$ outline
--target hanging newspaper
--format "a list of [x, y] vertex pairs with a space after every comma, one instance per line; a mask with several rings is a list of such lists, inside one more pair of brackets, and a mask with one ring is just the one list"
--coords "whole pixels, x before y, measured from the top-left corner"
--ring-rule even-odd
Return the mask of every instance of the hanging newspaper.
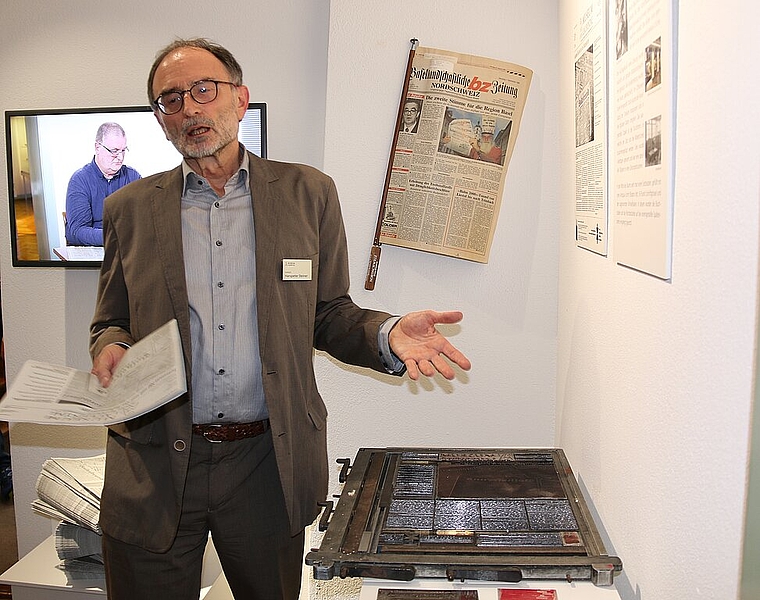
[[381, 216], [379, 242], [486, 263], [488, 259], [501, 202], [508, 165], [512, 154], [533, 72], [522, 66], [479, 57], [420, 47], [414, 53], [405, 97], [401, 99], [403, 112], [392, 153], [392, 167]]

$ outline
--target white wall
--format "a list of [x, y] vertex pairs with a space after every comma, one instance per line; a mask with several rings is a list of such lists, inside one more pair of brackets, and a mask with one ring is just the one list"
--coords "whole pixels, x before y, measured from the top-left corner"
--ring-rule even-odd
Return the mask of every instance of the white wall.
[[755, 76], [760, 48], [756, 27], [760, 13], [757, 3], [738, 0], [718, 2], [680, 2], [673, 278], [670, 284], [614, 264], [615, 237], [610, 235], [611, 257], [606, 259], [574, 248], [573, 225], [572, 25], [580, 0], [560, 2], [561, 60], [562, 142], [559, 291], [558, 440], [590, 494], [615, 551], [623, 559], [623, 572], [616, 583], [623, 599], [736, 599], [740, 555], [753, 378], [758, 268], [758, 192], [760, 181], [760, 84]]
[[[352, 293], [357, 303], [399, 313], [425, 308], [464, 310], [462, 326], [449, 328], [453, 342], [470, 356], [474, 368], [450, 383], [440, 378], [416, 384], [406, 378], [334, 376], [335, 365], [318, 361], [322, 391], [330, 411], [330, 458], [353, 457], [359, 447], [412, 446], [457, 447], [553, 446], [556, 359], [558, 184], [558, 63], [557, 2], [528, 2], [521, 0], [475, 3], [456, 0], [387, 0], [382, 3], [331, 1], [325, 154], [325, 170], [335, 178], [341, 197], [351, 256]], [[375, 290], [369, 293], [363, 287], [383, 187], [411, 38], [419, 38], [420, 45], [493, 58], [527, 66], [535, 72], [509, 173], [490, 261], [485, 265], [384, 245]], [[313, 598], [349, 598], [357, 592], [351, 580], [316, 583]]]
[[[450, 328], [453, 342], [466, 352], [475, 366], [450, 383], [440, 378], [416, 384], [407, 378], [334, 376], [335, 367], [320, 363], [322, 389], [330, 411], [330, 449], [333, 457], [352, 457], [360, 446], [411, 446], [486, 447], [553, 445], [556, 356], [556, 300], [558, 207], [557, 136], [558, 119], [557, 20], [556, 2], [502, 1], [479, 6], [456, 0], [388, 0], [378, 3], [332, 0], [331, 7], [327, 97], [325, 170], [336, 179], [347, 224], [354, 299], [360, 304], [400, 313], [424, 308], [461, 309], [466, 315], [460, 327]], [[486, 265], [383, 245], [376, 289], [370, 293], [363, 288], [410, 45], [413, 36], [424, 46], [489, 57], [528, 66], [535, 72], [510, 169], [490, 261]]]
[[[329, 409], [329, 444], [331, 459], [354, 456], [358, 448], [398, 446], [467, 447], [553, 446], [556, 358], [558, 186], [558, 42], [556, 2], [519, 0], [477, 3], [454, 0], [387, 0], [381, 3], [337, 0], [331, 1], [325, 154], [325, 169], [337, 182], [347, 226], [354, 300], [399, 314], [423, 308], [460, 309], [466, 314], [461, 326], [446, 330], [473, 361], [473, 369], [450, 383], [440, 378], [420, 383], [380, 376], [358, 377], [326, 361], [318, 361], [321, 389]], [[411, 40], [418, 37], [420, 45], [489, 57], [530, 67], [535, 73], [509, 173], [490, 261], [485, 265], [384, 245], [376, 287], [371, 293], [363, 288]], [[313, 597], [347, 599], [356, 594], [355, 583], [346, 579], [314, 583]]]

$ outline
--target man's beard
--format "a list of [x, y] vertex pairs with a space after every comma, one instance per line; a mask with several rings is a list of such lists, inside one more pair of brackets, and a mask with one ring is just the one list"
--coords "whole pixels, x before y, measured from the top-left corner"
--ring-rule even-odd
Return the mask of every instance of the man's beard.
[[[183, 157], [197, 159], [212, 156], [237, 139], [237, 118], [233, 121], [227, 118], [229, 114], [225, 113], [220, 115], [216, 121], [212, 119], [203, 117], [190, 118], [183, 121], [179, 136], [171, 136], [170, 140]], [[193, 143], [191, 138], [189, 142], [186, 135], [188, 129], [199, 127], [209, 127], [214, 135], [200, 143]]]

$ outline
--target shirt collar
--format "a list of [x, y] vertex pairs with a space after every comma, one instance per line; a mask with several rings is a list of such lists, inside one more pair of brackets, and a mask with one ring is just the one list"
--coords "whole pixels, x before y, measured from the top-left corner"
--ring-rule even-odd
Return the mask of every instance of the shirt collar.
[[[249, 158], [248, 153], [241, 143], [240, 148], [242, 156], [241, 162], [238, 169], [229, 180], [232, 181], [238, 178], [242, 178], [246, 191], [250, 191], [249, 164]], [[183, 189], [182, 196], [186, 194], [188, 187], [193, 185], [192, 180], [188, 178], [193, 177], [197, 179], [200, 175], [196, 174], [184, 158], [181, 164], [183, 176]]]

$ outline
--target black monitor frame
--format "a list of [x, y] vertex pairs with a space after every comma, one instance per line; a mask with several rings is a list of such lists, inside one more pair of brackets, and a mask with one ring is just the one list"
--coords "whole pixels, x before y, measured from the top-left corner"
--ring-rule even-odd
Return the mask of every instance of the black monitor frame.
[[[65, 207], [64, 172], [70, 174], [91, 159], [96, 128], [100, 123], [108, 121], [139, 123], [140, 128], [145, 127], [145, 135], [132, 132], [133, 126], [124, 125], [130, 150], [124, 163], [131, 166], [134, 159], [140, 157], [146, 162], [137, 169], [144, 176], [175, 167], [181, 162], [181, 156], [166, 139], [149, 106], [124, 106], [118, 107], [76, 108], [5, 111], [5, 128], [11, 252], [13, 267], [51, 267], [83, 269], [101, 268], [100, 258], [87, 258], [80, 260], [63, 260], [58, 254], [65, 254], [65, 236], [62, 240], [63, 218], [61, 206]], [[240, 139], [249, 150], [263, 158], [267, 157], [267, 107], [265, 102], [251, 102], [240, 128]], [[28, 250], [20, 240], [31, 233], [37, 250]], [[72, 148], [72, 144], [89, 150], [85, 152]], [[149, 153], [157, 153], [157, 158], [150, 159]], [[43, 241], [37, 238], [38, 233], [45, 236]], [[22, 171], [22, 159], [28, 170]], [[46, 136], [39, 130], [50, 130]]]

